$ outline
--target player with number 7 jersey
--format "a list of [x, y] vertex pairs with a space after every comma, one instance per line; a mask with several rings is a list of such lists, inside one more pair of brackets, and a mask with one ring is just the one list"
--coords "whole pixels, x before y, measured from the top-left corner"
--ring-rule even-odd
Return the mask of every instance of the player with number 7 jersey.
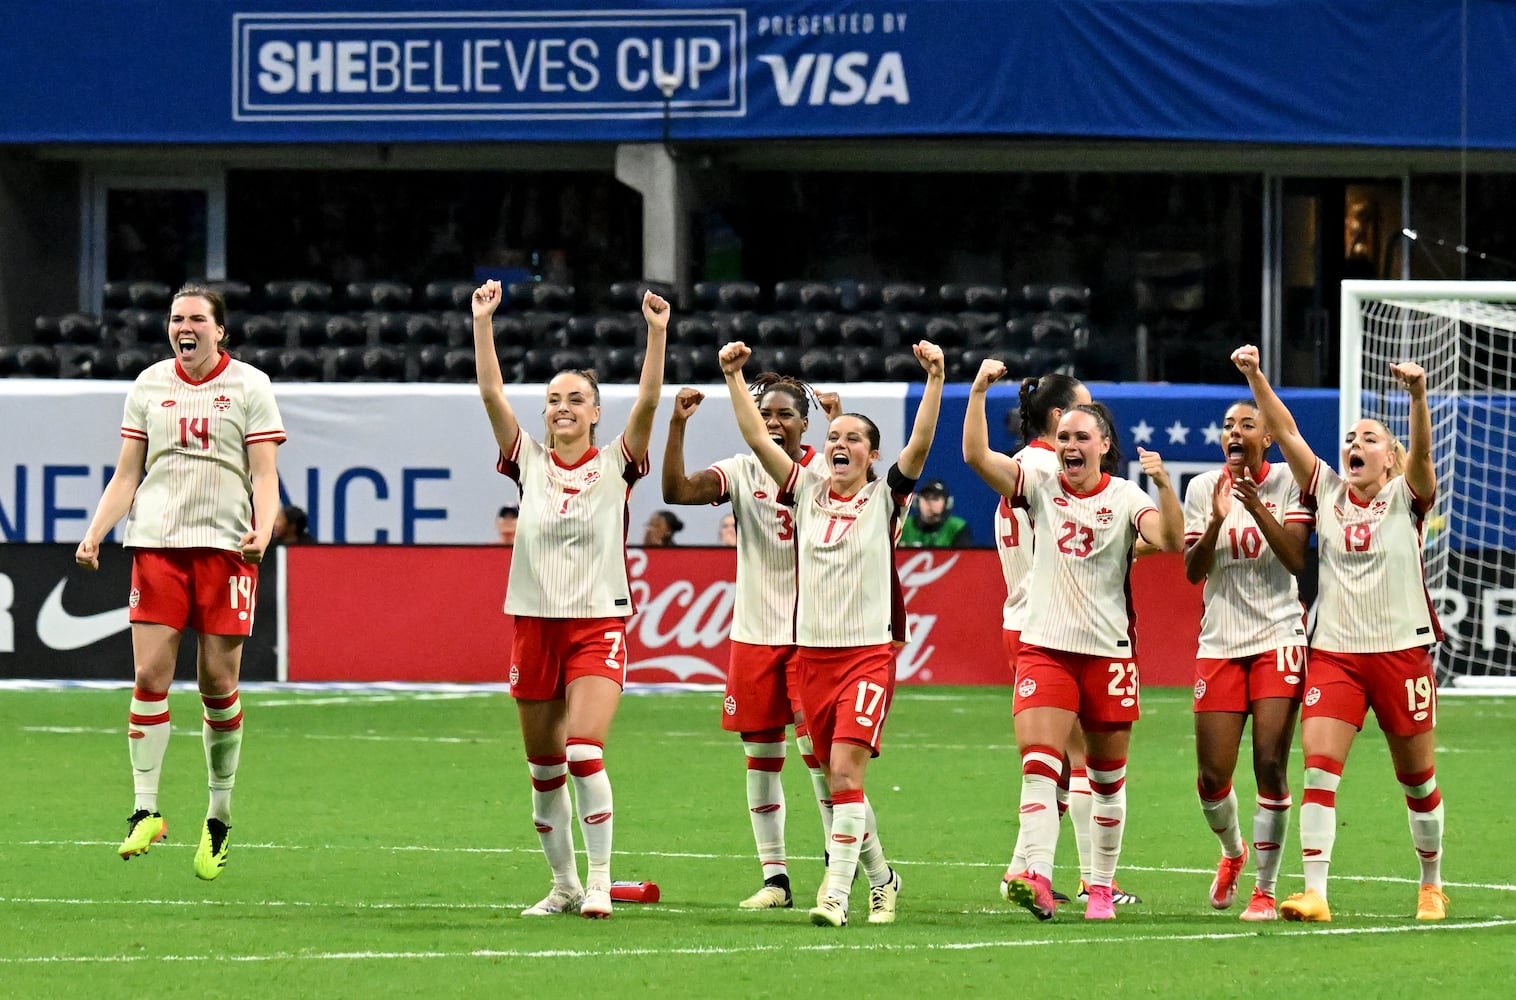
[[1421, 870], [1415, 917], [1422, 920], [1444, 920], [1448, 901], [1442, 890], [1443, 801], [1435, 777], [1436, 680], [1430, 650], [1443, 637], [1426, 589], [1421, 555], [1424, 523], [1434, 504], [1437, 486], [1426, 373], [1420, 364], [1405, 362], [1388, 366], [1406, 395], [1395, 402], [1408, 408], [1409, 447], [1402, 446], [1382, 420], [1360, 417], [1346, 430], [1339, 474], [1313, 453], [1292, 416], [1260, 369], [1258, 349], [1250, 344], [1232, 353], [1232, 361], [1243, 374], [1307, 504], [1316, 508], [1320, 579], [1309, 672], [1301, 716], [1306, 785], [1299, 819], [1305, 888], [1279, 906], [1284, 919], [1323, 923], [1332, 919], [1327, 897], [1328, 874], [1337, 831], [1335, 795], [1352, 744], [1371, 708], [1385, 737], [1396, 776], [1405, 798], [1413, 844]]
[[901, 879], [886, 862], [864, 798], [864, 776], [871, 757], [877, 756], [893, 690], [896, 644], [905, 642], [904, 607], [894, 563], [894, 546], [901, 520], [931, 445], [940, 406], [945, 367], [941, 348], [922, 340], [913, 350], [928, 377], [908, 441], [882, 481], [873, 474], [880, 447], [879, 428], [866, 416], [845, 413], [830, 420], [824, 452], [826, 478], [811, 477], [772, 437], [741, 373], [750, 350], [740, 342], [725, 345], [718, 356], [742, 435], [795, 516], [798, 586], [796, 616], [801, 702], [817, 758], [827, 776], [833, 807], [826, 894], [809, 913], [813, 924], [840, 928], [847, 923], [852, 879], [861, 861], [870, 885], [869, 922], [893, 922]]

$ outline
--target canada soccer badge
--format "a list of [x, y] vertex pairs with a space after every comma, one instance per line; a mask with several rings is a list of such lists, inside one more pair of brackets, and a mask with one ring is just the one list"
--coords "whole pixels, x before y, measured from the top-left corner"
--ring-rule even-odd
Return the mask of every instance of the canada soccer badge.
[[225, 412], [231, 407], [232, 403], [231, 399], [224, 394], [217, 396], [213, 401], [213, 408], [219, 412]]
[[1102, 527], [1109, 526], [1112, 522], [1114, 518], [1114, 514], [1109, 508], [1103, 507], [1096, 512], [1096, 520]]

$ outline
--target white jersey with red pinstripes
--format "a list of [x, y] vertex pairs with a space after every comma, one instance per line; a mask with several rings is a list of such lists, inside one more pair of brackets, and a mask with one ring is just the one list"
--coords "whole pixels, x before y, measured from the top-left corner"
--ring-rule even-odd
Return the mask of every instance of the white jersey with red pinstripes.
[[1318, 458], [1309, 488], [1303, 491], [1306, 502], [1315, 504], [1321, 579], [1311, 648], [1348, 653], [1388, 652], [1430, 645], [1443, 637], [1426, 589], [1421, 554], [1424, 517], [1436, 497], [1416, 498], [1402, 475], [1392, 479], [1366, 504], [1355, 500], [1341, 476]]
[[605, 448], [592, 448], [571, 467], [521, 429], [509, 454], [501, 454], [497, 469], [517, 482], [520, 496], [520, 513], [511, 559], [504, 610], [508, 614], [557, 619], [627, 617], [634, 612], [626, 565], [627, 505], [632, 485], [649, 471], [648, 456], [631, 456], [620, 434]]
[[781, 494], [779, 502], [793, 505], [798, 536], [798, 597], [796, 639], [799, 645], [809, 647], [844, 647], [877, 645], [906, 637], [903, 602], [893, 556], [901, 517], [910, 497], [894, 494], [884, 478], [868, 482], [851, 497], [839, 497], [830, 490], [831, 478], [808, 475], [796, 464]]
[[[994, 523], [994, 535], [1008, 594], [1003, 606], [1003, 629], [1020, 632], [1025, 623], [1027, 582], [1032, 563], [1034, 540], [1030, 515], [1024, 507], [1016, 506], [1002, 496], [997, 506]], [[1023, 465], [1057, 473], [1059, 465], [1055, 449], [1040, 440], [1034, 440], [1015, 455]]]
[[[1282, 565], [1243, 503], [1235, 500], [1221, 525], [1203, 592], [1203, 613], [1197, 656], [1204, 658], [1241, 658], [1287, 646], [1305, 645], [1304, 613], [1294, 575]], [[1276, 468], [1265, 461], [1256, 480], [1259, 497], [1270, 515], [1283, 524], [1314, 524], [1314, 520], [1287, 468]], [[1219, 479], [1231, 474], [1224, 468], [1201, 474], [1190, 481], [1185, 494], [1186, 546], [1194, 543], [1205, 533], [1214, 505], [1214, 495]]]
[[175, 357], [153, 364], [138, 376], [127, 395], [121, 437], [146, 442], [145, 470], [126, 521], [124, 546], [148, 548], [210, 548], [240, 552], [241, 538], [252, 529], [253, 513], [248, 445], [264, 442], [282, 443], [286, 437], [268, 375], [223, 353], [214, 369], [200, 382], [190, 380]]
[[[731, 640], [750, 644], [775, 646], [794, 645], [797, 584], [796, 567], [797, 544], [794, 511], [778, 502], [779, 487], [754, 455], [744, 454], [722, 460], [709, 467], [719, 480], [722, 494], [717, 503], [730, 501], [737, 527], [737, 574]], [[806, 445], [797, 465], [805, 475], [820, 477], [826, 475], [812, 448]]]
[[1027, 582], [1027, 613], [1021, 636], [1023, 643], [1068, 652], [1125, 659], [1135, 658], [1134, 618], [1131, 609], [1129, 571], [1139, 520], [1146, 515], [1159, 516], [1151, 498], [1131, 481], [1103, 474], [1091, 493], [1074, 493], [1060, 473], [1021, 465], [1017, 495], [1027, 498], [1035, 537], [1032, 572]]

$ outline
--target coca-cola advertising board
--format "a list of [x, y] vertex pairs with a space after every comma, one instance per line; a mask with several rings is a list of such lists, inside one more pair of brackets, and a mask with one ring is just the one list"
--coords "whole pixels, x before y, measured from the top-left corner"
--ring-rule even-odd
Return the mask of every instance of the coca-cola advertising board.
[[[287, 674], [291, 681], [505, 682], [513, 624], [501, 611], [511, 551], [506, 547], [368, 546], [306, 546], [287, 549]], [[637, 612], [628, 624], [629, 683], [722, 684], [726, 675], [736, 550], [717, 548], [633, 549], [627, 555]], [[1010, 684], [1001, 638], [1001, 607], [1005, 593], [997, 555], [991, 550], [926, 550], [901, 550], [896, 556], [914, 638], [897, 657], [899, 681], [917, 684]], [[1133, 588], [1139, 623], [1139, 658], [1145, 684], [1189, 686], [1199, 624], [1200, 590], [1185, 582], [1180, 557], [1161, 554], [1140, 560], [1133, 569]]]

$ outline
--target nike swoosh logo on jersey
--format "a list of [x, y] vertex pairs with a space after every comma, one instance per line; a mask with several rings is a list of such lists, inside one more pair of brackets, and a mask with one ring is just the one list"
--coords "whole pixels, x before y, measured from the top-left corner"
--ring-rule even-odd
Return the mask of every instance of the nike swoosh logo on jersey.
[[58, 651], [70, 651], [92, 645], [130, 627], [129, 612], [126, 607], [88, 615], [73, 615], [64, 608], [62, 600], [63, 591], [67, 583], [65, 579], [60, 581], [47, 597], [37, 616], [36, 635], [43, 645]]

